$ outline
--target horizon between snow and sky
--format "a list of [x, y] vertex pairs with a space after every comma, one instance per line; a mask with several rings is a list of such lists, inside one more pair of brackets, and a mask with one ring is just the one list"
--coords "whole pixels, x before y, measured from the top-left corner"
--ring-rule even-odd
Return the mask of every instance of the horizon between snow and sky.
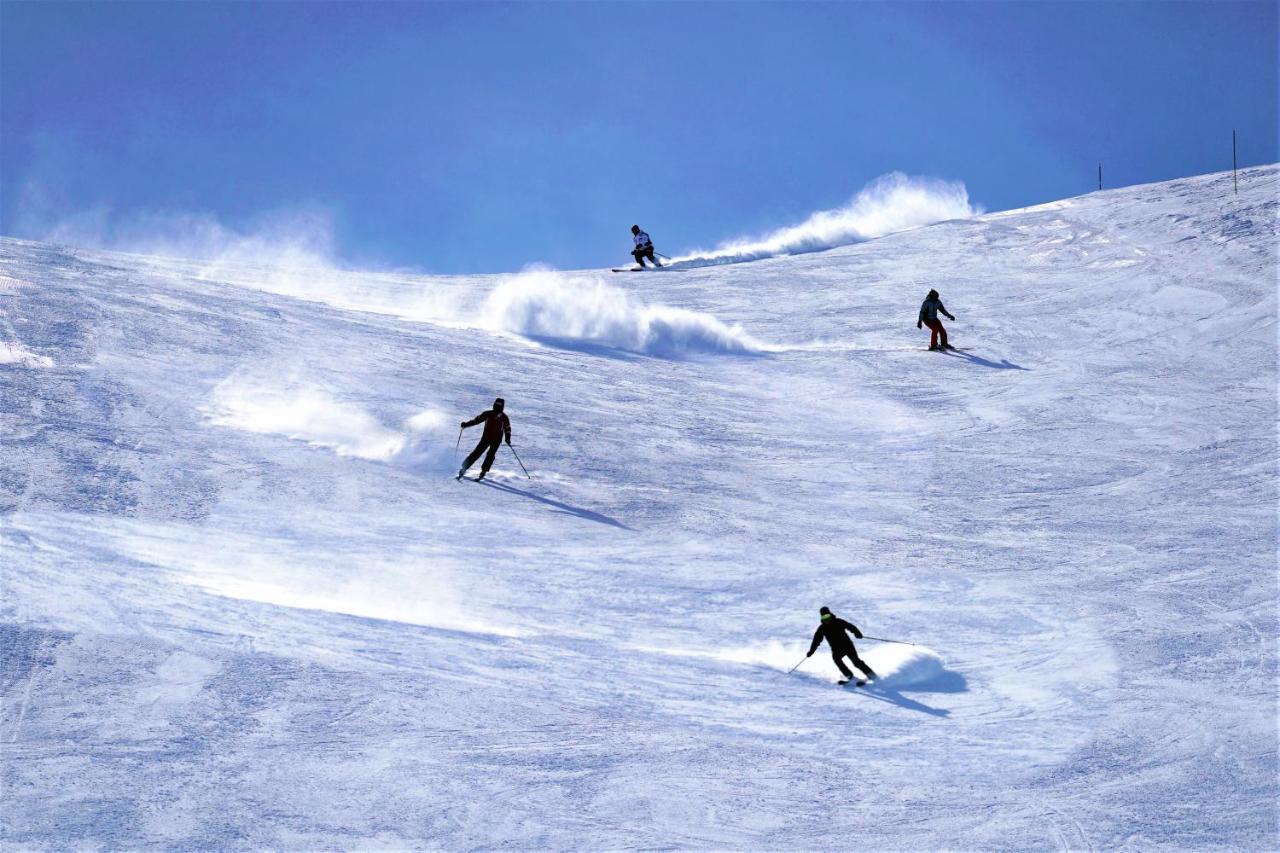
[[1010, 209], [1092, 191], [1099, 160], [1109, 187], [1229, 169], [1232, 129], [1239, 131], [1241, 167], [1278, 158], [1277, 3], [1166, 3], [271, 3], [2, 3], [0, 7], [0, 234], [98, 247], [159, 249], [199, 257], [252, 234], [262, 244], [297, 242], [332, 262], [448, 273], [509, 271], [537, 262], [570, 269], [627, 261], [632, 222], [651, 231], [660, 251], [675, 254], [796, 225], [817, 210], [839, 208], [877, 177], [894, 171], [964, 183], [975, 209]]

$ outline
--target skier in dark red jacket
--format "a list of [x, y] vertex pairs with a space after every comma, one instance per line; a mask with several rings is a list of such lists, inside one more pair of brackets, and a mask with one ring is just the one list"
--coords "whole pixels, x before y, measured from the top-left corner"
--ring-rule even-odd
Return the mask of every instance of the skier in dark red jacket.
[[[846, 631], [852, 632], [855, 637], [861, 639], [863, 635], [855, 625], [837, 617], [824, 605], [820, 610], [820, 624], [815, 633], [807, 656], [812, 656], [824, 638], [830, 648], [834, 662], [846, 678], [838, 683], [845, 684], [854, 677], [842, 660], [846, 657], [872, 681], [879, 676], [858, 656], [852, 641], [848, 638]], [[866, 682], [859, 682], [859, 686]]]
[[472, 419], [461, 423], [463, 429], [482, 423], [485, 427], [480, 441], [467, 457], [459, 471], [456, 479], [461, 479], [474, 462], [485, 453], [480, 475], [475, 479], [483, 480], [493, 464], [497, 452], [504, 438], [509, 446], [511, 439], [510, 421], [504, 412], [505, 402], [501, 397], [494, 400], [493, 407]]

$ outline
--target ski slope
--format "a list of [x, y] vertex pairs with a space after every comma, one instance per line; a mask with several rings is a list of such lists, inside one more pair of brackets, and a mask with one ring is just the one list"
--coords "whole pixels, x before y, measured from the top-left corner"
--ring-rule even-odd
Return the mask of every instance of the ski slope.
[[[1278, 167], [1245, 170], [1235, 196], [1229, 172], [1093, 194], [1028, 209], [948, 221], [829, 251], [643, 274], [535, 271], [513, 276], [427, 277], [200, 263], [0, 240], [0, 659], [3, 843], [10, 848], [587, 849], [1273, 848], [1277, 846], [1276, 297]], [[531, 480], [504, 449], [489, 483], [455, 482], [457, 426], [501, 395]], [[857, 643], [885, 679], [865, 690], [841, 688], [825, 647], [798, 669], [824, 603], [871, 635], [918, 644]], [[929, 353], [915, 313], [930, 286], [942, 292], [956, 354]]]

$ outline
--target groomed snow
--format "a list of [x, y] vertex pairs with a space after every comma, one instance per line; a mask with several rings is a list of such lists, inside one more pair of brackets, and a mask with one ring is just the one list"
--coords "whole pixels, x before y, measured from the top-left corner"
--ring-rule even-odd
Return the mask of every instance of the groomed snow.
[[[749, 849], [1198, 848], [1269, 849], [1277, 846], [1276, 298], [1277, 166], [1243, 171], [1237, 196], [1228, 173], [1099, 193], [1029, 209], [949, 221], [827, 251], [634, 275], [534, 270], [515, 276], [430, 277], [206, 264], [0, 240], [0, 749], [3, 784], [0, 837], [11, 848], [734, 848]], [[504, 395], [529, 480], [504, 449], [489, 483], [455, 482], [457, 423]], [[917, 644], [857, 643], [883, 680], [867, 689], [841, 688], [825, 647], [798, 669], [824, 603], [871, 635]], [[914, 314], [930, 286], [942, 291], [958, 353], [928, 354]]]

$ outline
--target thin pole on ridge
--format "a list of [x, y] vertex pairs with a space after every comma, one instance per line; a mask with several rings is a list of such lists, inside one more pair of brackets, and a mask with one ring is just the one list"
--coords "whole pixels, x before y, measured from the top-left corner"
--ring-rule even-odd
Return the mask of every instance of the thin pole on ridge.
[[1236, 130], [1233, 128], [1232, 135], [1232, 148], [1233, 170], [1233, 189], [1235, 194], [1238, 194], [1237, 171], [1237, 149]]
[[1098, 189], [1100, 192], [1103, 188], [1102, 167], [1100, 162], [1098, 165]]

